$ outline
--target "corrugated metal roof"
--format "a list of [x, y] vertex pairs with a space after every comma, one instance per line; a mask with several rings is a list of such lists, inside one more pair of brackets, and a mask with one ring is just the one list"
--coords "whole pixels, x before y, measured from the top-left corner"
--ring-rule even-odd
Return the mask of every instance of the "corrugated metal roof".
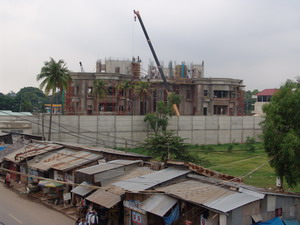
[[44, 154], [50, 152], [50, 151], [59, 149], [63, 148], [63, 146], [56, 144], [49, 144], [31, 143], [5, 156], [4, 159], [5, 160], [11, 161], [16, 163], [27, 158], [29, 158], [35, 156]]
[[204, 205], [210, 208], [216, 209], [216, 210], [224, 212], [228, 212], [232, 210], [242, 206], [261, 199], [261, 198], [243, 193], [234, 193], [220, 198], [215, 200], [214, 201], [205, 203]]
[[140, 207], [144, 210], [159, 216], [162, 217], [178, 202], [178, 200], [172, 197], [165, 195], [153, 195], [143, 202], [142, 203]]
[[54, 143], [60, 144], [66, 147], [81, 149], [84, 149], [97, 152], [100, 152], [119, 155], [128, 156], [130, 156], [138, 158], [148, 159], [152, 158], [151, 156], [147, 156], [136, 153], [127, 152], [113, 149], [109, 148], [99, 147], [88, 147], [83, 145], [71, 143], [56, 142]]
[[163, 170], [162, 170], [149, 174], [146, 175], [133, 178], [127, 180], [114, 183], [112, 184], [114, 185], [133, 192], [136, 192], [148, 189], [157, 185], [175, 178], [181, 176], [190, 172], [190, 170], [185, 170], [174, 168], [168, 168]]
[[28, 162], [28, 167], [32, 169], [44, 171], [46, 171], [50, 169], [60, 170], [61, 171], [65, 171], [76, 168], [89, 163], [97, 160], [104, 157], [102, 155], [93, 153], [86, 151], [80, 150], [82, 151], [65, 148], [62, 149], [57, 151], [53, 153], [49, 153], [44, 155], [38, 156], [37, 156], [33, 159], [29, 161]]
[[126, 166], [129, 165], [136, 164], [142, 162], [141, 160], [115, 160], [105, 163], [100, 163], [99, 165], [83, 168], [76, 171], [82, 173], [86, 174], [91, 175], [99, 173], [113, 169]]
[[0, 116], [16, 116], [20, 117], [29, 116], [34, 116], [29, 112], [13, 112], [10, 110], [0, 110]]
[[100, 205], [108, 209], [112, 207], [116, 204], [121, 201], [121, 197], [120, 196], [104, 190], [98, 189], [97, 191], [90, 195], [86, 198], [87, 200]]
[[86, 181], [82, 182], [82, 183], [71, 190], [72, 193], [82, 196], [84, 196], [95, 190], [95, 189], [90, 187], [89, 184], [90, 183], [88, 183]]
[[241, 193], [229, 190], [229, 189], [210, 184], [199, 182], [201, 181], [190, 180], [161, 188], [157, 189], [166, 193], [197, 204], [202, 205], [215, 210], [220, 211], [225, 213], [241, 206], [263, 198], [263, 194], [261, 197], [244, 193]]

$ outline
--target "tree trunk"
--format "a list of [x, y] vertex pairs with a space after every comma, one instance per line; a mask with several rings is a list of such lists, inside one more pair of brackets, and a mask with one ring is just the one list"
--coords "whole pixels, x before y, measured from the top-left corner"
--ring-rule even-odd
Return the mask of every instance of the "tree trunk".
[[51, 133], [52, 119], [53, 104], [53, 98], [54, 92], [53, 90], [53, 95], [51, 96], [50, 103], [50, 111], [49, 126], [48, 137], [48, 141], [52, 140], [51, 139]]

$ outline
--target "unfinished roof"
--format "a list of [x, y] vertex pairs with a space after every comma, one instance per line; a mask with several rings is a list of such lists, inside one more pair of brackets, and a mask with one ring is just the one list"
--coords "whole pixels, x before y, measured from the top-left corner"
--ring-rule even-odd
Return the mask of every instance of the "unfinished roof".
[[115, 160], [105, 163], [101, 163], [97, 165], [89, 167], [83, 168], [76, 171], [82, 173], [89, 175], [91, 175], [99, 173], [113, 169], [130, 165], [134, 164], [138, 164], [142, 162], [141, 160]]
[[143, 202], [142, 201], [141, 208], [142, 209], [149, 212], [159, 216], [162, 217], [178, 202], [178, 200], [172, 197], [166, 195], [156, 194], [157, 195], [153, 195]]
[[52, 153], [44, 154], [46, 155], [37, 156], [33, 159], [28, 162], [28, 167], [32, 169], [43, 171], [48, 171], [46, 170], [52, 169], [59, 170], [64, 172], [81, 166], [90, 163], [99, 159], [103, 158], [103, 156], [99, 154], [92, 153], [88, 151], [80, 151], [72, 149], [64, 148], [62, 149]]
[[232, 210], [241, 206], [263, 198], [264, 195], [258, 195], [247, 193], [243, 193], [232, 191], [226, 188], [218, 187], [220, 186], [199, 182], [201, 181], [190, 180], [160, 188], [156, 190], [163, 191], [172, 196], [200, 205], [204, 206], [217, 211], [226, 213]]
[[56, 144], [45, 143], [45, 144], [36, 143], [32, 143], [30, 144], [29, 144], [24, 147], [20, 148], [20, 149], [13, 152], [4, 157], [4, 161], [5, 160], [11, 161], [17, 163], [22, 160], [39, 155], [47, 153], [51, 151], [63, 148], [63, 146]]
[[90, 195], [86, 198], [87, 200], [100, 205], [104, 207], [109, 209], [110, 208], [116, 204], [121, 201], [121, 199], [120, 195], [115, 194], [101, 189], [98, 189], [98, 190]]
[[94, 188], [90, 187], [90, 184], [85, 181], [83, 182], [79, 185], [72, 189], [71, 192], [81, 196], [84, 196], [95, 190]]
[[136, 192], [148, 189], [155, 186], [165, 182], [181, 176], [186, 174], [190, 172], [190, 170], [186, 170], [174, 168], [169, 168], [162, 170], [149, 174], [141, 176], [140, 176], [126, 180], [113, 183], [113, 185], [117, 186], [129, 191]]

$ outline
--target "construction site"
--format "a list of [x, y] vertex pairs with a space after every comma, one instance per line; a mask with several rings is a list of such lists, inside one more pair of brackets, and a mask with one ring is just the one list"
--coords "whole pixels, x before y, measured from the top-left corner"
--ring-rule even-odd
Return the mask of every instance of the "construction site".
[[[66, 95], [65, 114], [70, 115], [142, 115], [156, 111], [157, 102], [161, 101], [166, 102], [170, 93], [173, 93], [181, 96], [180, 104], [174, 104], [173, 107], [177, 115], [213, 115], [236, 116], [244, 115], [244, 105], [243, 101], [244, 93], [244, 88], [243, 81], [238, 79], [224, 78], [208, 78], [204, 76], [204, 61], [196, 64], [192, 63], [169, 61], [167, 68], [159, 61], [142, 20], [138, 11], [134, 11], [135, 19], [137, 18], [141, 26], [152, 54], [155, 62], [150, 62], [147, 71], [141, 67], [141, 59], [133, 57], [129, 60], [108, 59], [96, 61], [96, 72], [85, 72], [80, 61], [81, 72], [70, 72], [72, 80]], [[96, 91], [95, 84], [98, 80], [103, 86], [104, 94], [99, 95], [99, 86]], [[144, 87], [135, 88], [140, 85]]]

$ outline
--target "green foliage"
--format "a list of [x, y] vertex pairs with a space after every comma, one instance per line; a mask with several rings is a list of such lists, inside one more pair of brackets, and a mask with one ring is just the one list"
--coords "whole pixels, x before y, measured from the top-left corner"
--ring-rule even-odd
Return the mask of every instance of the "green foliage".
[[168, 102], [172, 105], [174, 104], [179, 105], [181, 102], [182, 98], [181, 96], [174, 93], [170, 93], [168, 97]]
[[97, 96], [97, 97], [101, 99], [105, 97], [106, 97], [108, 91], [107, 88], [107, 82], [102, 80], [94, 80], [93, 85], [93, 94]]
[[297, 185], [300, 181], [300, 112], [300, 83], [288, 80], [282, 85], [280, 89], [272, 98], [269, 104], [264, 105], [263, 110], [266, 116], [262, 124], [264, 145], [266, 151], [271, 160], [270, 165], [274, 167], [276, 174], [283, 180], [284, 178], [291, 187]]
[[246, 151], [249, 152], [254, 152], [255, 150], [255, 142], [256, 144], [255, 138], [251, 137], [248, 136], [246, 140], [245, 147]]
[[178, 136], [174, 135], [174, 132], [170, 131], [164, 131], [159, 134], [155, 134], [150, 136], [149, 138], [145, 140], [144, 148], [149, 151], [150, 155], [157, 157], [162, 161], [166, 161], [168, 159], [180, 160], [185, 161], [190, 161], [190, 157], [187, 153], [186, 151], [188, 147], [188, 145], [184, 143], [184, 139]]
[[57, 61], [57, 62], [52, 58], [50, 58], [50, 61], [45, 61], [40, 73], [40, 74], [37, 75], [37, 81], [42, 80], [41, 85], [40, 83], [40, 88], [43, 89], [45, 88], [45, 93], [48, 94], [52, 91], [52, 94], [55, 94], [57, 89], [62, 90], [60, 91], [66, 90], [68, 86], [71, 79], [68, 68], [66, 67], [66, 63], [62, 60]]
[[157, 105], [157, 111], [153, 113], [147, 113], [144, 119], [144, 122], [147, 122], [152, 130], [156, 133], [160, 131], [164, 131], [166, 130], [168, 125], [169, 117], [172, 116], [172, 109], [170, 104], [163, 102], [158, 102]]
[[234, 145], [233, 144], [229, 144], [227, 147], [227, 152], [230, 153], [232, 152]]
[[244, 95], [244, 106], [245, 114], [247, 115], [251, 115], [253, 110], [254, 110], [254, 106], [253, 106], [256, 100], [253, 98], [251, 97], [256, 94], [260, 92], [256, 89], [252, 91], [246, 91]]
[[22, 89], [16, 94], [12, 92], [11, 92], [6, 95], [2, 95], [4, 94], [0, 93], [0, 109], [3, 110], [11, 110], [15, 112], [17, 111], [36, 112], [41, 112], [44, 110], [44, 106], [48, 101], [47, 97], [44, 94], [40, 89], [32, 87], [26, 87]]

